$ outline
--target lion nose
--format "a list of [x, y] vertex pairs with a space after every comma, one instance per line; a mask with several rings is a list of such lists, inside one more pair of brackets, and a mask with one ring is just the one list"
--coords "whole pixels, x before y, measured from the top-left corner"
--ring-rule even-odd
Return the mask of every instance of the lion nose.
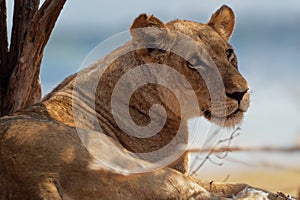
[[248, 89], [242, 92], [240, 92], [228, 93], [226, 91], [226, 96], [233, 99], [237, 100], [239, 103], [241, 101], [248, 90]]

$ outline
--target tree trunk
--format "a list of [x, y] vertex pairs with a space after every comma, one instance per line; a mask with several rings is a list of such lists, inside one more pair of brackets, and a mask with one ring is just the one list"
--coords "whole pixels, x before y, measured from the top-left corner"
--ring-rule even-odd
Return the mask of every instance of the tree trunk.
[[1, 12], [0, 24], [1, 32], [1, 42], [0, 49], [1, 53], [0, 68], [1, 75], [0, 88], [0, 116], [8, 115], [18, 110], [29, 106], [41, 100], [41, 87], [39, 74], [44, 50], [57, 19], [66, 1], [67, 0], [46, 0], [40, 9], [39, 8], [40, 0], [15, 0], [14, 10], [13, 24], [10, 49], [8, 49], [7, 35], [6, 12], [5, 0], [0, 0]]
[[3, 112], [4, 106], [3, 107], [4, 102], [4, 99], [6, 91], [7, 85], [8, 76], [7, 78], [8, 73], [7, 70], [8, 62], [7, 58], [8, 50], [7, 28], [6, 17], [6, 4], [5, 0], [0, 0], [0, 115], [1, 117]]

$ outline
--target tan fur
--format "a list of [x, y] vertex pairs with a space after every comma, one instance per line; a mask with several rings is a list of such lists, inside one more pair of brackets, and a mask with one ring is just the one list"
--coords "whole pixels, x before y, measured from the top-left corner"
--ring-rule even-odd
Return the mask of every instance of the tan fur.
[[[10, 185], [0, 191], [9, 193], [9, 187], [19, 187], [16, 198], [25, 193], [34, 194], [36, 199], [44, 195], [58, 199], [58, 196], [67, 198], [84, 199], [93, 199], [109, 193], [109, 199], [138, 199], [179, 198], [186, 191], [202, 199], [211, 198], [202, 188], [169, 169], [161, 170], [152, 174], [139, 175], [131, 177], [127, 177], [116, 175], [104, 168], [93, 170], [88, 167], [93, 161], [92, 156], [85, 149], [78, 137], [75, 127], [84, 129], [93, 133], [97, 130], [95, 124], [92, 120], [94, 103], [98, 121], [103, 131], [100, 142], [106, 148], [103, 153], [115, 155], [126, 165], [130, 166], [136, 163], [127, 152], [136, 153], [150, 152], [160, 149], [170, 142], [178, 131], [180, 121], [184, 122], [176, 142], [186, 145], [188, 136], [186, 123], [189, 118], [203, 116], [213, 122], [221, 124], [224, 119], [224, 127], [232, 127], [240, 123], [249, 105], [248, 85], [246, 81], [238, 71], [236, 58], [228, 41], [233, 30], [234, 18], [232, 10], [224, 5], [212, 17], [209, 23], [205, 24], [182, 20], [175, 20], [164, 24], [156, 17], [142, 14], [134, 21], [131, 28], [132, 40], [86, 69], [64, 80], [60, 85], [44, 98], [42, 102], [29, 108], [20, 111], [11, 117], [2, 118], [0, 122], [1, 143], [0, 148], [2, 155], [6, 155], [6, 159], [0, 159], [1, 179], [10, 181]], [[177, 98], [167, 88], [154, 84], [149, 84], [136, 91], [131, 98], [129, 110], [132, 120], [142, 127], [150, 123], [148, 112], [152, 104], [160, 104], [165, 108], [168, 118], [162, 130], [153, 137], [139, 138], [127, 134], [119, 128], [111, 112], [111, 96], [117, 82], [124, 74], [136, 66], [149, 63], [164, 64], [180, 72], [191, 85], [196, 94], [198, 106], [202, 109], [195, 113], [194, 107], [189, 107], [189, 101], [184, 102], [188, 113], [181, 117], [180, 105]], [[215, 63], [224, 83], [224, 89], [216, 96], [225, 96], [225, 102], [216, 100], [220, 107], [212, 105], [208, 89], [203, 79], [196, 70], [192, 68], [186, 60], [168, 50], [172, 48], [176, 42], [172, 35], [172, 31], [176, 31], [186, 35], [193, 39], [194, 43], [203, 46]], [[172, 164], [173, 168], [183, 173], [188, 172], [188, 155], [182, 151], [183, 156]], [[85, 87], [74, 90], [76, 80], [80, 80], [88, 84], [96, 81], [98, 76], [103, 72], [97, 87], [96, 94]], [[184, 99], [190, 96], [185, 90], [185, 84], [170, 76], [167, 82], [172, 82]], [[141, 27], [154, 27], [156, 31], [150, 33], [150, 40], [134, 30]], [[154, 42], [165, 50], [141, 48], [145, 42]], [[185, 184], [179, 186], [183, 193], [177, 194], [168, 191], [173, 191], [178, 180], [189, 182], [189, 186]], [[81, 123], [75, 123], [72, 109], [77, 110], [76, 117]], [[106, 70], [101, 72], [97, 70], [100, 65], [107, 66]], [[131, 76], [132, 81], [127, 88], [133, 87], [136, 76]], [[131, 48], [136, 49], [120, 56], [120, 53]], [[153, 157], [140, 157], [147, 161], [153, 161]], [[149, 73], [156, 81], [160, 78], [153, 73]], [[162, 189], [166, 196], [160, 196], [161, 193], [154, 193]], [[26, 188], [22, 188], [22, 181], [28, 183]], [[152, 190], [148, 190], [153, 183], [157, 187]], [[142, 193], [137, 192], [136, 188], [144, 188]], [[159, 186], [160, 182], [165, 184], [165, 188]], [[145, 68], [143, 73], [148, 73], [149, 68]], [[124, 100], [120, 94], [120, 104]], [[160, 117], [161, 113], [157, 113], [156, 117]], [[91, 100], [96, 95], [95, 102]], [[78, 101], [71, 101], [74, 97]], [[225, 106], [225, 113], [221, 108]], [[239, 101], [234, 98], [241, 97]], [[165, 178], [159, 179], [163, 174]], [[171, 178], [176, 176], [176, 181]]]

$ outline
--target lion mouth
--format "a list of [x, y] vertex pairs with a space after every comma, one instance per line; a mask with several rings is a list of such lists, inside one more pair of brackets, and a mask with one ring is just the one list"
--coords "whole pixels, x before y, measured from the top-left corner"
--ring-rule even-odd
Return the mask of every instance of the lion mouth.
[[216, 122], [218, 124], [225, 124], [226, 127], [227, 121], [241, 121], [236, 119], [240, 119], [244, 112], [238, 108], [235, 111], [225, 116], [219, 116], [212, 114], [213, 113], [209, 110], [204, 110], [204, 117], [211, 121]]

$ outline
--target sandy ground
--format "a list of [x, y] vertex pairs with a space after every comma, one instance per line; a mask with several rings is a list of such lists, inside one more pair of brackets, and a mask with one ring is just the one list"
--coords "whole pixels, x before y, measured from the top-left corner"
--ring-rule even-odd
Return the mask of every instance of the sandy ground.
[[212, 180], [220, 182], [233, 183], [246, 183], [250, 185], [270, 191], [275, 192], [282, 192], [286, 194], [289, 194], [295, 197], [299, 196], [300, 190], [300, 169], [298, 170], [289, 171], [285, 171], [279, 170], [281, 171], [272, 170], [266, 171], [262, 170], [258, 171], [242, 172], [232, 173], [227, 176], [223, 174], [218, 175], [218, 174], [211, 175], [208, 174], [201, 177], [208, 180]]

